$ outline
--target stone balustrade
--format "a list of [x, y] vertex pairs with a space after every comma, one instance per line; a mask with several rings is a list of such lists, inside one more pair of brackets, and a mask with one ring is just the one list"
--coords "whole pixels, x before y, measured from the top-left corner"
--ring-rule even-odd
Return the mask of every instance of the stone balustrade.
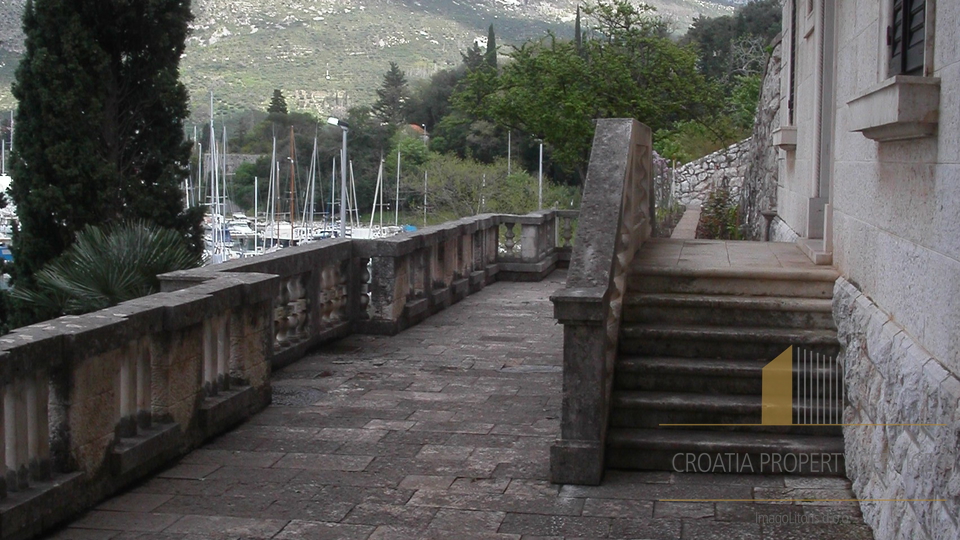
[[[4, 441], [0, 475], [0, 539], [29, 538], [73, 516], [252, 415], [270, 402], [270, 370], [293, 362], [319, 346], [353, 333], [396, 333], [497, 280], [537, 280], [568, 261], [577, 212], [547, 210], [523, 216], [480, 215], [389, 238], [370, 240], [333, 239], [252, 258], [161, 276], [162, 292], [82, 316], [69, 316], [19, 329], [0, 338], [0, 440]], [[509, 224], [518, 231], [510, 250], [500, 230]]]
[[566, 286], [550, 298], [555, 303], [555, 316], [564, 326], [563, 400], [560, 438], [551, 450], [551, 480], [556, 483], [597, 485], [601, 481], [604, 468], [604, 449], [625, 284], [626, 272], [641, 243], [650, 237], [655, 213], [654, 207], [652, 161], [652, 133], [648, 127], [631, 119], [605, 119], [598, 121], [581, 206], [581, 213]]

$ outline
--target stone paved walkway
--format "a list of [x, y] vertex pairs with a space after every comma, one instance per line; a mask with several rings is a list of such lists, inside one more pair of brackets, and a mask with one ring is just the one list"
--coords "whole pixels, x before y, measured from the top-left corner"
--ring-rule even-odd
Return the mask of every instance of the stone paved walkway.
[[[851, 497], [848, 482], [838, 479], [809, 479], [768, 476], [727, 476], [610, 472], [600, 487], [559, 486], [548, 483], [548, 448], [559, 432], [562, 328], [554, 322], [548, 296], [561, 285], [565, 275], [559, 271], [540, 284], [498, 283], [396, 337], [353, 336], [274, 374], [274, 404], [250, 421], [195, 451], [147, 482], [106, 502], [51, 538], [62, 540], [98, 539], [187, 540], [238, 538], [249, 539], [535, 539], [558, 538], [726, 539], [868, 539], [871, 533], [862, 523], [856, 504], [773, 504], [749, 502], [661, 502], [666, 498], [724, 498], [761, 499]], [[846, 524], [758, 525], [757, 514], [775, 519], [838, 520]]]

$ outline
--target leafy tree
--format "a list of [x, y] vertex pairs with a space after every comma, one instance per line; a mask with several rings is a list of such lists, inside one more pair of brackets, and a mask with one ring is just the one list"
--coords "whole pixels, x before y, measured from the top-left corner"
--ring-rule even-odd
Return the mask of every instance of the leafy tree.
[[378, 98], [372, 108], [374, 114], [384, 122], [397, 127], [405, 121], [408, 96], [407, 80], [404, 73], [395, 62], [391, 61], [389, 69], [384, 75], [382, 87], [377, 90]]
[[497, 68], [497, 62], [498, 50], [496, 42], [496, 38], [493, 23], [489, 26], [485, 57], [485, 61], [487, 65], [495, 69]]
[[442, 70], [436, 73], [428, 80], [420, 82], [413, 92], [408, 109], [408, 120], [415, 125], [427, 125], [428, 131], [433, 132], [435, 127], [441, 120], [452, 112], [452, 107], [450, 101], [451, 97], [465, 73], [465, 68]]
[[76, 233], [88, 225], [143, 219], [189, 238], [195, 254], [202, 249], [201, 209], [182, 210], [181, 182], [187, 177], [191, 148], [184, 138], [183, 120], [188, 115], [186, 90], [178, 80], [178, 68], [191, 18], [189, 2], [172, 0], [73, 2], [66, 0], [29, 0], [24, 11], [25, 52], [12, 91], [18, 101], [16, 138], [12, 166], [11, 194], [17, 205], [20, 227], [13, 237], [17, 279], [28, 286], [36, 272], [72, 244]]
[[269, 105], [267, 111], [270, 114], [279, 114], [284, 115], [288, 114], [288, 109], [286, 101], [281, 89], [274, 89], [272, 97]]
[[196, 267], [202, 260], [178, 231], [160, 228], [141, 221], [103, 227], [87, 226], [77, 234], [76, 240], [63, 254], [46, 264], [36, 275], [36, 287], [17, 286], [11, 294], [17, 300], [32, 305], [45, 319], [67, 314], [82, 314], [112, 306], [124, 301], [159, 292], [160, 288], [159, 274]]
[[698, 118], [716, 107], [712, 100], [716, 89], [696, 70], [697, 52], [689, 47], [681, 47], [661, 35], [665, 26], [648, 6], [635, 7], [625, 0], [617, 0], [612, 3], [602, 2], [584, 9], [584, 13], [595, 18], [599, 38], [583, 44], [585, 54], [578, 54], [575, 42], [561, 41], [552, 36], [544, 40], [526, 43], [511, 54], [512, 62], [505, 66], [499, 77], [478, 70], [468, 75], [454, 100], [460, 110], [545, 140], [554, 161], [564, 169], [576, 171], [582, 179], [594, 130], [593, 119], [600, 117], [635, 117], [656, 129], [670, 126], [674, 121]]

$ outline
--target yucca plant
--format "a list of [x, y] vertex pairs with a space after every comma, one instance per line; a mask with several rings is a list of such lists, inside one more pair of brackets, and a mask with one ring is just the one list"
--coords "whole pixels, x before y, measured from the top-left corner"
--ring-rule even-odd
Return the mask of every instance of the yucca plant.
[[88, 313], [160, 291], [158, 274], [196, 267], [201, 263], [200, 257], [191, 251], [187, 240], [176, 230], [160, 228], [141, 221], [135, 221], [112, 226], [99, 227], [88, 226], [78, 233], [75, 242], [60, 256], [44, 266], [35, 276], [36, 288], [16, 287], [12, 293], [15, 298], [31, 306], [37, 312], [53, 316]]

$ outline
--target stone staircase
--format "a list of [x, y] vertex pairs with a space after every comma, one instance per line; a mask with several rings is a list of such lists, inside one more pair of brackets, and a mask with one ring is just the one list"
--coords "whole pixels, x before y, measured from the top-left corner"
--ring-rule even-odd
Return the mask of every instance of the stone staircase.
[[[709, 455], [693, 467], [699, 473], [708, 464], [713, 472], [775, 472], [809, 474], [842, 474], [843, 439], [840, 427], [819, 425], [765, 426], [761, 424], [762, 368], [791, 345], [834, 358], [840, 349], [831, 311], [831, 300], [836, 271], [820, 268], [789, 269], [780, 267], [724, 268], [698, 268], [670, 266], [635, 266], [630, 269], [624, 306], [607, 444], [607, 467], [649, 470], [687, 470], [686, 455]], [[814, 394], [830, 404], [827, 380], [840, 378], [834, 367], [813, 367], [799, 363], [794, 369], [817, 390], [801, 392], [802, 385], [794, 384], [794, 425], [815, 409], [807, 404]], [[788, 455], [830, 454], [831, 465], [788, 464], [780, 471], [770, 462], [777, 453], [786, 460]], [[662, 424], [724, 424], [707, 426], [666, 426]], [[770, 468], [761, 467], [765, 455]], [[836, 406], [825, 412], [839, 412]], [[751, 467], [745, 466], [748, 455]]]

